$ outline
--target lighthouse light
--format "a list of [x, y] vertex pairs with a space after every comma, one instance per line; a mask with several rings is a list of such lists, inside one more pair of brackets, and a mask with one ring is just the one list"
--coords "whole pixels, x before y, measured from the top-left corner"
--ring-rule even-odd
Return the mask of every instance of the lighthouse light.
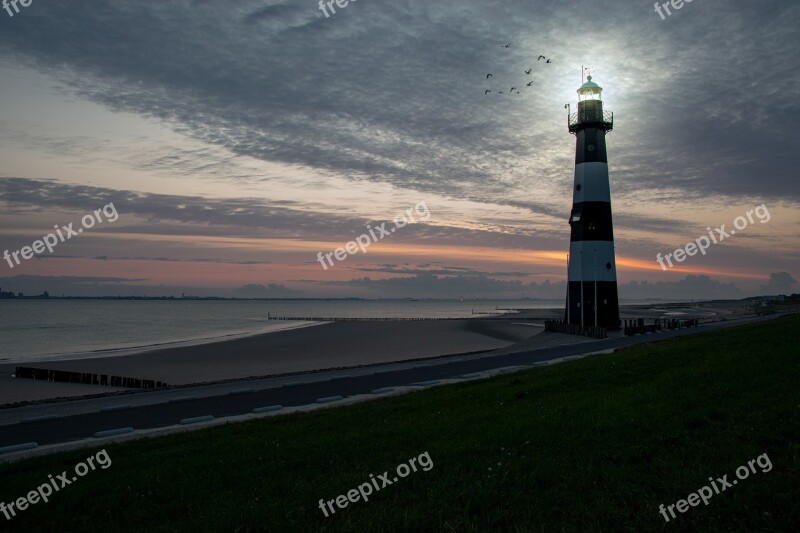
[[601, 100], [602, 88], [597, 84], [592, 81], [592, 77], [588, 75], [587, 81], [579, 88], [577, 92], [579, 97], [579, 101], [596, 100]]

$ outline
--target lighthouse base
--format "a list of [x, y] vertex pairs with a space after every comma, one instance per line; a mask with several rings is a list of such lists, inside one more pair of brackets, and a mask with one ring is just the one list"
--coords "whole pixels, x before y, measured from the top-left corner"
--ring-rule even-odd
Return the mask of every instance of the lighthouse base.
[[[615, 281], [572, 281], [568, 282], [567, 305], [565, 312], [565, 319], [568, 323], [578, 325], [603, 327], [607, 329], [620, 329], [620, 324], [617, 285]], [[595, 294], [596, 295], [597, 307], [595, 311]], [[583, 317], [580, 316], [583, 310]]]

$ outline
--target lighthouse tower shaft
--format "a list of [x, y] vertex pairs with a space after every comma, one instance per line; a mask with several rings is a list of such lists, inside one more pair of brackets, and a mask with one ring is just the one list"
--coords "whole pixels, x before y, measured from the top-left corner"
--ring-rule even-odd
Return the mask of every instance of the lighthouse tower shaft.
[[596, 326], [614, 329], [620, 326], [609, 176], [607, 162], [606, 135], [613, 127], [613, 113], [604, 112], [600, 93], [602, 89], [591, 81], [591, 77], [578, 91], [580, 98], [577, 112], [568, 116], [568, 130], [576, 136], [576, 151], [572, 209], [569, 221], [571, 227], [566, 318], [569, 323], [582, 326]]

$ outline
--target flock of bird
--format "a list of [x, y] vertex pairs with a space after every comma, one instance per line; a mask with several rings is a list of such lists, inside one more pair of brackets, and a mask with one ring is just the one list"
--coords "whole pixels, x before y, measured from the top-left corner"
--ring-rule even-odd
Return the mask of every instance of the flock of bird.
[[[544, 59], [546, 64], [552, 63], [552, 60], [543, 55], [539, 55], [536, 62], [538, 62]], [[514, 85], [508, 92], [508, 94], [517, 94], [521, 94], [519, 90]], [[535, 80], [531, 79], [528, 83], [525, 84], [526, 87], [532, 87]], [[531, 67], [523, 72], [527, 75], [531, 75], [533, 67]], [[485, 96], [493, 92], [493, 91], [487, 88], [484, 92]], [[511, 47], [511, 43], [503, 45], [499, 45], [502, 47], [507, 49]], [[487, 72], [486, 78], [487, 80], [493, 77], [493, 74]], [[498, 91], [497, 94], [505, 94], [505, 91]]]

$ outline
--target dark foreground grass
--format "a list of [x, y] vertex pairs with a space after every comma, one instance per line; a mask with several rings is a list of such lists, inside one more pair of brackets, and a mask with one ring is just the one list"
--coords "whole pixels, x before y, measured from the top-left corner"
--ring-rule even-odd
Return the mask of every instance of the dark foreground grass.
[[[794, 317], [642, 346], [614, 354], [330, 410], [283, 416], [162, 438], [105, 446], [114, 464], [106, 470], [95, 471], [9, 521], [0, 514], [0, 530], [75, 531], [580, 531], [800, 531], [800, 457], [798, 413], [800, 406], [800, 318]], [[68, 452], [0, 466], [0, 500], [10, 502], [72, 466], [98, 449]], [[393, 478], [396, 465], [427, 451], [435, 464], [429, 472], [419, 471], [326, 519], [317, 506], [319, 498], [330, 500], [387, 470]], [[734, 470], [765, 452], [772, 462], [772, 471], [756, 473], [667, 524], [658, 512], [659, 504], [669, 505], [708, 484], [708, 477], [735, 479]]]

